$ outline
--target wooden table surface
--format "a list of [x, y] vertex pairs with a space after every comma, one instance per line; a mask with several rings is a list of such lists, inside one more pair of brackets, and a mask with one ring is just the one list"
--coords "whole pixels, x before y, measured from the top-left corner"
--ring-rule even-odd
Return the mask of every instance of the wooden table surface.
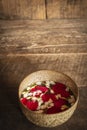
[[0, 129], [3, 130], [10, 130], [8, 129], [17, 130], [25, 130], [31, 129], [29, 130], [34, 130], [47, 129], [45, 128], [41, 128], [34, 125], [28, 121], [22, 113], [19, 107], [18, 102], [18, 87], [20, 83], [23, 79], [26, 76], [31, 72], [43, 69], [49, 69], [57, 71], [60, 71], [70, 76], [77, 84], [79, 88], [80, 94], [80, 99], [77, 110], [69, 121], [61, 126], [55, 128], [55, 130], [86, 130], [87, 128], [87, 73], [87, 20], [85, 19], [78, 19], [68, 20], [64, 19], [66, 20], [43, 20], [45, 21], [37, 20], [14, 20], [10, 21], [0, 20], [0, 103]]
[[[20, 83], [20, 82], [25, 76], [34, 71], [42, 69], [51, 69], [56, 71], [60, 71], [70, 76], [76, 82], [78, 86], [87, 86], [87, 78], [86, 80], [87, 74], [87, 24], [87, 20], [85, 19], [73, 19], [68, 20], [67, 19], [63, 20], [15, 20], [9, 21], [1, 20], [0, 23], [0, 62], [1, 62], [0, 66], [1, 72], [0, 70], [1, 79], [3, 82], [7, 82], [13, 86], [15, 86], [14, 83]], [[9, 77], [9, 75], [12, 79], [11, 81]]]

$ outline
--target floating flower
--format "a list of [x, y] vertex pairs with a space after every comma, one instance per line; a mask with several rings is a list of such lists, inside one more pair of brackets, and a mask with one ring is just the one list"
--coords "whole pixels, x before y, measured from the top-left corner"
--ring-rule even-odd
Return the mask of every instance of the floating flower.
[[32, 92], [33, 92], [37, 90], [42, 90], [40, 91], [44, 92], [48, 91], [48, 88], [45, 86], [38, 85], [36, 86], [29, 91]]
[[44, 113], [51, 114], [58, 113], [62, 111], [64, 111], [74, 104], [75, 102], [75, 98], [71, 90], [70, 89], [69, 87], [67, 90], [67, 86], [61, 83], [52, 81], [41, 81], [43, 82], [38, 82], [33, 84], [36, 86], [28, 88], [30, 87], [28, 86], [22, 93], [22, 98], [20, 100], [22, 103], [23, 104], [29, 109], [33, 111], [39, 111], [38, 113], [42, 112]]
[[48, 111], [45, 113], [49, 114], [53, 114], [61, 112], [61, 109], [54, 106], [52, 107], [46, 110]]
[[47, 94], [42, 95], [42, 100], [45, 102], [50, 100], [48, 99], [52, 99], [53, 101], [57, 100], [54, 94], [49, 93], [45, 93]]
[[64, 99], [59, 99], [56, 101], [54, 101], [54, 106], [58, 108], [61, 108], [62, 105], [66, 105], [67, 103], [68, 102]]
[[53, 90], [55, 94], [61, 94], [62, 97], [66, 98], [70, 96], [70, 95], [69, 91], [66, 91], [66, 86], [64, 84], [60, 83], [56, 83], [56, 84], [52, 86], [52, 90]]
[[29, 100], [31, 101], [28, 101], [26, 105], [28, 109], [33, 110], [33, 111], [37, 110], [38, 104], [38, 102], [36, 101]]
[[26, 105], [28, 100], [25, 98], [21, 98], [21, 100], [20, 100], [22, 104]]

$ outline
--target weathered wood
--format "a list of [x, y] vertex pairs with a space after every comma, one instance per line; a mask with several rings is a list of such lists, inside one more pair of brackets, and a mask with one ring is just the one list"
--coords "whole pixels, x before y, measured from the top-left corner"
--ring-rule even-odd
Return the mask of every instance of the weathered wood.
[[12, 54], [19, 53], [24, 54], [29, 53], [33, 54], [38, 53], [57, 53], [86, 53], [87, 51], [87, 20], [68, 20], [70, 21], [64, 20], [52, 20], [54, 21], [49, 20], [47, 21], [19, 21], [21, 22], [15, 21], [1, 21], [0, 24], [1, 27], [0, 32], [0, 53], [3, 54], [14, 53]]
[[47, 17], [48, 19], [53, 18], [87, 18], [87, 0], [47, 0]]
[[58, 29], [66, 28], [70, 29], [71, 28], [78, 28], [76, 29], [80, 28], [84, 28], [82, 27], [86, 28], [87, 26], [87, 19], [68, 19], [70, 20], [66, 19], [55, 19], [51, 20], [49, 19], [47, 20], [0, 20], [0, 29], [10, 29], [8, 28], [13, 29], [22, 28], [26, 28], [26, 27], [30, 29], [33, 27], [33, 29], [40, 29], [38, 30], [43, 29], [50, 29], [54, 28], [52, 29], [56, 29], [60, 28]]
[[17, 86], [14, 84], [19, 84], [23, 78], [29, 74], [30, 73], [39, 70], [46, 69], [58, 71], [62, 72], [68, 75], [76, 82], [78, 86], [86, 86], [87, 84], [87, 61], [87, 54], [83, 53], [85, 54], [71, 53], [73, 54], [65, 53], [67, 54], [61, 53], [63, 54], [51, 54], [47, 55], [41, 54], [26, 54], [24, 55], [20, 54], [16, 54], [14, 55], [10, 54], [7, 56], [0, 56], [0, 84], [1, 82], [4, 88], [6, 83], [8, 86], [15, 87]]
[[[39, 130], [44, 130], [47, 128], [43, 128], [36, 126], [28, 121], [22, 113], [19, 107], [18, 100], [18, 86], [14, 87], [16, 88], [10, 87], [10, 88], [6, 86], [5, 87], [4, 89], [3, 86], [0, 86], [0, 126], [1, 130], [7, 130], [9, 129], [16, 130], [14, 129], [19, 130], [25, 130], [23, 129], [30, 130], [28, 129], [34, 130], [38, 129]], [[53, 128], [50, 129], [52, 130], [82, 130], [86, 130], [87, 126], [87, 104], [86, 106], [87, 102], [87, 87], [81, 88], [83, 87], [79, 88], [80, 95], [80, 99], [77, 110], [75, 112], [73, 116], [64, 124], [60, 126]]]
[[0, 11], [0, 18], [3, 19], [45, 19], [45, 1], [43, 0], [37, 0], [39, 1], [35, 0], [1, 0], [1, 7], [2, 7]]
[[49, 18], [47, 19], [54, 18], [87, 18], [87, 0], [1, 0], [0, 3], [0, 18], [3, 19], [44, 19]]
[[[0, 24], [1, 27], [0, 32], [0, 46], [1, 66], [1, 80], [2, 84], [7, 82], [13, 86], [14, 86], [14, 82], [17, 83], [29, 73], [37, 70], [44, 69], [50, 69], [64, 72], [73, 78], [79, 86], [83, 86], [87, 85], [86, 74], [87, 76], [87, 24], [87, 20], [56, 20], [50, 21], [52, 20], [42, 21], [27, 21], [29, 20], [23, 21], [23, 20], [19, 22], [17, 21], [1, 21]], [[8, 77], [11, 76], [12, 80]]]
[[28, 1], [24, 0], [26, 1], [21, 0], [23, 1], [17, 0], [2, 0], [3, 14], [1, 16], [2, 18], [6, 18], [9, 19], [7, 18], [13, 19], [14, 18], [18, 18], [23, 17], [21, 18], [26, 17], [31, 18], [30, 9], [30, 7]]
[[[86, 45], [84, 44], [73, 44], [75, 45], [71, 44], [70, 45], [68, 44], [55, 45], [56, 43], [56, 41], [54, 45], [44, 45], [40, 46], [38, 45], [34, 47], [30, 45], [32, 44], [27, 43], [28, 44], [24, 45], [25, 44], [21, 39], [21, 44], [18, 44], [19, 41], [17, 41], [13, 42], [13, 44], [12, 46], [10, 41], [9, 43], [10, 38], [9, 40], [5, 40], [7, 41], [6, 44], [0, 46], [0, 54], [10, 54], [8, 53], [13, 54], [28, 54], [26, 53], [33, 54], [31, 53], [36, 54], [51, 54], [51, 53], [53, 54], [70, 53], [68, 54], [73, 53], [87, 53], [87, 43]], [[26, 40], [24, 41], [26, 42]]]
[[31, 8], [32, 6], [31, 13], [31, 19], [45, 19], [46, 18], [45, 5], [45, 0], [40, 0], [36, 1], [38, 0], [32, 0], [34, 1], [31, 0]]

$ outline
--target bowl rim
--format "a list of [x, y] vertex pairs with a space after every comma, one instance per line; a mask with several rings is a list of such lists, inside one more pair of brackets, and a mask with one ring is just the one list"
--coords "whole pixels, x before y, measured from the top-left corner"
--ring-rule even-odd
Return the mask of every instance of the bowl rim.
[[[28, 111], [34, 114], [45, 115], [51, 116], [52, 115], [59, 115], [68, 111], [71, 109], [78, 103], [79, 99], [79, 90], [77, 84], [71, 79], [73, 78], [71, 78], [67, 75], [62, 72], [51, 70], [41, 70], [37, 71], [36, 71], [29, 74], [23, 79], [19, 86], [18, 91], [18, 99], [20, 104]], [[27, 77], [37, 72], [41, 72], [40, 71], [44, 71], [53, 72], [60, 73], [65, 76], [69, 78], [75, 85], [77, 89], [77, 95], [75, 103], [69, 108], [67, 110], [57, 113], [50, 114], [42, 113], [38, 113], [35, 111], [29, 110], [25, 105], [21, 103], [19, 95], [19, 90], [21, 85]]]

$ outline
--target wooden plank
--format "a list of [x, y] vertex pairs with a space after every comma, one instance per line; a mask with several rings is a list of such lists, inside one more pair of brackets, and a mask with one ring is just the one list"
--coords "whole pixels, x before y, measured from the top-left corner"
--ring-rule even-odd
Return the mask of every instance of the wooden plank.
[[64, 0], [57, 1], [59, 0], [37, 0], [39, 1], [35, 0], [20, 0], [22, 1], [18, 0], [1, 0], [0, 17], [2, 19], [42, 19], [49, 18], [47, 19], [52, 18], [87, 18], [87, 13], [86, 15], [87, 9], [87, 2], [86, 0], [80, 1], [82, 0], [72, 0], [72, 1], [70, 0], [66, 1], [68, 0], [62, 1]]
[[[45, 54], [50, 53], [87, 53], [87, 20], [69, 20], [70, 21], [64, 20], [52, 20], [54, 21], [49, 20], [47, 21], [19, 21], [21, 22], [16, 21], [4, 22], [6, 21], [1, 21], [0, 26], [1, 26], [0, 35], [0, 54], [6, 54], [11, 53], [15, 54], [16, 53], [21, 54], [34, 53], [32, 54], [39, 53]], [[72, 23], [70, 22], [72, 21]]]
[[[10, 129], [15, 130], [16, 127], [16, 130], [20, 130], [18, 129], [24, 130], [24, 129], [28, 130], [30, 128], [32, 130], [37, 130], [35, 129], [41, 130], [41, 129], [45, 130], [47, 128], [43, 128], [36, 126], [28, 121], [22, 113], [19, 107], [18, 100], [18, 87], [12, 88], [14, 87], [10, 87], [10, 88], [5, 86], [5, 88], [4, 88], [0, 86], [0, 127], [2, 130], [6, 130]], [[74, 114], [73, 115], [67, 122], [60, 126], [56, 127], [55, 126], [55, 130], [83, 130], [81, 129], [86, 130], [87, 126], [87, 104], [86, 106], [87, 102], [87, 87], [81, 88], [83, 87], [79, 88], [80, 98], [80, 100], [77, 108]], [[54, 128], [51, 128], [51, 130], [54, 130]], [[17, 126], [18, 121], [19, 123]]]
[[11, 20], [13, 21], [9, 20], [0, 20], [0, 29], [10, 29], [8, 28], [12, 29], [16, 28], [14, 29], [19, 28], [26, 28], [26, 27], [30, 29], [31, 28], [36, 29], [40, 29], [38, 30], [43, 29], [53, 29], [51, 28], [55, 29], [68, 28], [68, 29], [73, 28], [77, 28], [75, 29], [80, 28], [86, 28], [87, 26], [87, 19], [68, 19], [70, 20], [66, 19], [52, 19], [54, 20], [49, 19], [47, 20]]
[[[8, 86], [10, 85], [14, 86], [14, 82], [17, 83], [19, 82], [17, 78], [19, 75], [20, 79], [20, 80], [24, 77], [29, 73], [37, 70], [44, 69], [51, 69], [64, 72], [70, 76], [76, 81], [79, 86], [82, 86], [87, 85], [86, 77], [87, 73], [87, 63], [86, 65], [87, 57], [87, 20], [56, 20], [50, 21], [52, 20], [43, 21], [39, 21], [37, 22], [33, 20], [34, 21], [27, 21], [29, 20], [23, 21], [24, 20], [20, 21], [1, 21], [0, 24], [1, 28], [0, 29], [0, 47], [1, 67], [1, 82], [3, 83], [7, 83], [8, 81]], [[12, 82], [9, 77], [10, 75], [12, 78]], [[29, 66], [29, 71], [25, 68], [27, 67], [28, 68]], [[20, 77], [22, 76], [17, 73], [21, 73], [23, 77]], [[19, 66], [21, 63], [21, 69]], [[15, 69], [17, 69], [16, 73]], [[4, 58], [3, 56], [4, 53]]]
[[53, 18], [87, 18], [87, 12], [86, 14], [87, 10], [87, 0], [81, 0], [83, 1], [79, 0], [47, 0], [46, 4], [47, 2], [47, 17], [48, 19]]
[[[2, 42], [1, 43], [2, 45], [0, 47], [0, 54], [7, 54], [5, 55], [10, 54], [33, 54], [31, 53], [36, 54], [53, 54], [70, 53], [68, 54], [73, 53], [86, 53], [87, 55], [87, 44], [81, 44], [83, 43], [79, 44], [62, 44], [56, 45], [56, 41], [54, 45], [38, 45], [34, 47], [35, 46], [31, 46], [31, 43], [26, 44], [25, 45], [26, 39], [24, 43], [22, 40], [20, 41], [22, 41], [21, 44], [17, 44], [20, 42], [18, 41], [13, 42], [13, 45], [11, 44], [10, 39], [7, 40], [4, 40], [9, 42]], [[37, 44], [39, 43], [37, 42], [36, 42]], [[4, 43], [4, 45], [2, 44]]]
[[3, 10], [2, 1], [0, 0], [0, 18], [3, 14]]
[[54, 18], [87, 18], [87, 0], [82, 0], [84, 1], [78, 0], [63, 0], [65, 1], [61, 0], [37, 0], [39, 1], [35, 0], [1, 0], [0, 3], [0, 19], [44, 19], [49, 18], [47, 19]]
[[0, 56], [0, 83], [5, 87], [6, 83], [9, 86], [14, 87], [18, 86], [18, 85], [25, 76], [34, 71], [45, 69], [53, 70], [58, 71], [60, 71], [68, 75], [76, 82], [78, 86], [87, 86], [87, 61], [87, 54], [73, 53], [72, 54], [66, 53], [62, 53], [60, 54], [46, 54], [48, 55], [40, 54], [26, 54], [24, 55], [20, 54], [16, 54], [14, 55], [10, 54], [6, 56], [5, 55]]
[[27, 17], [27, 14], [30, 19], [31, 16], [30, 11], [30, 7], [28, 10], [28, 7], [29, 3], [25, 0], [26, 1], [21, 0], [23, 1], [17, 0], [2, 0], [3, 11], [3, 15], [4, 19], [10, 19], [8, 18], [12, 19], [16, 18], [14, 19], [22, 17]]
[[39, 1], [35, 0], [3, 0], [1, 1], [2, 7], [1, 13], [2, 12], [0, 16], [1, 19], [45, 19], [45, 1], [43, 0], [37, 0]]
[[31, 0], [31, 8], [32, 6], [31, 11], [31, 19], [45, 19], [46, 18], [45, 5], [45, 0], [37, 0], [39, 1], [35, 0]]

